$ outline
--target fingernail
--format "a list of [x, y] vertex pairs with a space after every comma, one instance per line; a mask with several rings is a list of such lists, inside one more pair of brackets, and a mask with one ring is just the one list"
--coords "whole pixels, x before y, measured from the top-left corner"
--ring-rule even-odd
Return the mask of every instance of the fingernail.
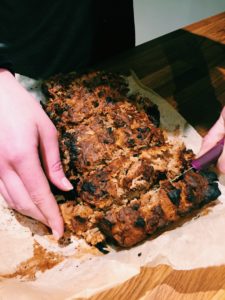
[[72, 190], [73, 188], [73, 186], [70, 182], [65, 176], [63, 179], [62, 177], [62, 183], [67, 190]]
[[58, 232], [56, 230], [52, 230], [52, 233], [55, 239], [59, 240], [60, 236]]

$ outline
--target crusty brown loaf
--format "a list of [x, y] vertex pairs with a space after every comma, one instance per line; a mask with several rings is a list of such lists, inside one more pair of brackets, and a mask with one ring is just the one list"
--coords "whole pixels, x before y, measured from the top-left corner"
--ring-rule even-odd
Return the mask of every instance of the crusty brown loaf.
[[150, 100], [139, 95], [127, 96], [128, 87], [123, 77], [119, 75], [103, 72], [94, 72], [80, 76], [71, 73], [67, 75], [59, 75], [49, 80], [43, 86], [49, 97], [49, 102], [44, 108], [58, 129], [60, 147], [64, 169], [68, 177], [74, 185], [74, 191], [63, 195], [63, 202], [60, 206], [67, 229], [73, 232], [78, 236], [85, 238], [88, 243], [95, 245], [104, 241], [108, 236], [123, 247], [130, 247], [141, 241], [159, 229], [177, 220], [184, 215], [203, 204], [216, 199], [220, 195], [215, 174], [210, 172], [202, 173], [189, 172], [174, 183], [170, 183], [170, 180], [188, 168], [193, 153], [182, 145], [169, 143], [164, 132], [159, 127], [159, 112], [157, 108]]

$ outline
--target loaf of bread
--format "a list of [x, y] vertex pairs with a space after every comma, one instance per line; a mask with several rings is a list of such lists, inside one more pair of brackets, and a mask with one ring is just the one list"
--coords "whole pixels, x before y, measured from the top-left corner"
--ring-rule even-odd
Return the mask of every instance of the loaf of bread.
[[71, 73], [66, 75], [58, 75], [45, 82], [43, 88], [49, 99], [44, 108], [58, 130], [60, 148], [64, 171], [74, 187], [73, 192], [64, 193], [55, 189], [54, 193], [59, 200], [61, 210], [67, 230], [79, 237], [84, 238], [90, 245], [98, 245], [108, 240], [112, 241], [122, 247], [131, 247], [161, 229], [176, 221], [194, 209], [216, 199], [220, 194], [218, 187], [216, 174], [208, 171], [202, 172], [189, 171], [174, 182], [170, 181], [189, 168], [191, 160], [194, 156], [191, 150], [187, 150], [182, 143], [173, 143], [168, 140], [165, 132], [159, 128], [160, 117], [157, 106], [151, 103], [150, 99], [137, 95], [129, 95], [129, 89], [125, 79], [119, 75], [100, 71], [79, 75]]

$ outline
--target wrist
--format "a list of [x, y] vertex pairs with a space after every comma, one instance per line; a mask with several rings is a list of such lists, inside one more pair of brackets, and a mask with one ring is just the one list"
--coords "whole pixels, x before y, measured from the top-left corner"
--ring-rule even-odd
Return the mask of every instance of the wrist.
[[13, 75], [8, 69], [0, 68], [0, 82], [4, 82], [4, 80], [13, 80], [11, 79], [15, 80], [15, 77]]
[[4, 91], [10, 94], [11, 93], [15, 90], [18, 86], [19, 85], [17, 80], [8, 69], [0, 68], [0, 86], [1, 94]]
[[0, 73], [7, 73], [12, 74], [12, 72], [10, 72], [10, 70], [3, 67], [0, 67]]

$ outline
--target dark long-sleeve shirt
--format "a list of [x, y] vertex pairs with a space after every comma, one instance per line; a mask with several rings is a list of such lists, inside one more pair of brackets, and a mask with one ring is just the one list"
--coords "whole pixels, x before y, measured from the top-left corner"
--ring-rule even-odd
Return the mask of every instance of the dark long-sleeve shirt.
[[47, 0], [43, 1], [37, 0], [0, 0], [0, 67], [5, 66], [9, 68], [13, 63], [14, 71], [34, 78], [44, 78], [56, 73], [83, 69], [90, 66], [94, 63], [107, 57], [134, 46], [134, 21], [132, 0]]

